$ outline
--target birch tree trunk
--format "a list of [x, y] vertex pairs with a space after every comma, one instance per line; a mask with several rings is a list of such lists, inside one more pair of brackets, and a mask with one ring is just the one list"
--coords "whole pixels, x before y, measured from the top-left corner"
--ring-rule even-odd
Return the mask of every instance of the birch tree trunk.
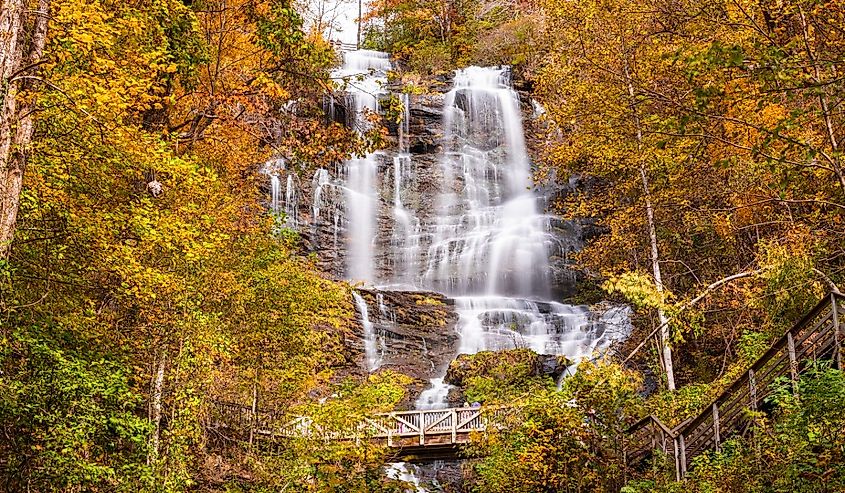
[[[649, 182], [645, 167], [641, 164], [639, 169], [643, 187], [646, 206], [647, 224], [650, 247], [650, 255], [652, 270], [657, 292], [663, 297], [664, 289], [659, 261], [660, 260], [653, 205], [651, 198]], [[670, 342], [669, 321], [663, 309], [658, 309], [658, 321], [660, 329], [661, 362], [666, 375], [667, 389], [671, 391], [676, 390], [674, 372]], [[641, 122], [636, 107], [636, 96], [628, 62], [623, 45], [623, 66], [633, 120], [635, 124], [638, 153], [643, 151], [643, 135]]]
[[[659, 263], [659, 254], [653, 207], [651, 199], [649, 184], [646, 172], [644, 167], [640, 167], [640, 171], [646, 200], [646, 205], [647, 219], [651, 251], [651, 259], [653, 274], [657, 291], [663, 296], [664, 291], [661, 269]], [[668, 390], [673, 391], [676, 389], [674, 376], [674, 372], [671, 347], [669, 341], [670, 338], [669, 321], [663, 309], [658, 309], [658, 322], [660, 325], [661, 356], [667, 380], [667, 386]]]
[[149, 418], [155, 427], [150, 441], [150, 451], [148, 457], [148, 464], [152, 464], [156, 462], [159, 455], [161, 431], [162, 403], [164, 380], [166, 365], [166, 354], [163, 350], [155, 364], [155, 369], [151, 385]]
[[8, 258], [15, 228], [26, 161], [33, 132], [32, 114], [35, 108], [33, 98], [21, 98], [21, 94], [34, 85], [27, 74], [37, 66], [43, 54], [47, 32], [49, 0], [38, 0], [37, 10], [29, 12], [27, 0], [0, 0], [0, 97], [0, 259]]

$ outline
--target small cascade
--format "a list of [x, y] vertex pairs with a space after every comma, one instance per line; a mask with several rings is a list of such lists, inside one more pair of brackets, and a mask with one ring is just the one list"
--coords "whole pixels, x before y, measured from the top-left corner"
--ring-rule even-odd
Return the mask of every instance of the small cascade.
[[281, 209], [281, 182], [279, 177], [279, 173], [285, 170], [285, 160], [281, 159], [271, 159], [262, 166], [260, 172], [263, 174], [268, 176], [270, 181], [270, 190], [271, 194], [270, 199], [270, 210], [275, 213], [279, 212]]
[[391, 479], [408, 483], [413, 486], [413, 489], [406, 489], [404, 493], [428, 493], [428, 490], [420, 485], [420, 481], [418, 477], [419, 471], [416, 465], [403, 462], [396, 463], [389, 463], [386, 467], [386, 476]]
[[271, 189], [271, 205], [270, 207], [273, 212], [279, 212], [280, 208], [280, 199], [281, 189], [280, 180], [277, 174], [274, 173], [270, 175]]
[[396, 322], [396, 315], [394, 311], [389, 308], [385, 302], [383, 293], [379, 292], [376, 295], [376, 301], [378, 306], [380, 319], [385, 322], [394, 323]]
[[401, 153], [393, 158], [393, 177], [394, 181], [393, 194], [393, 213], [394, 217], [393, 234], [391, 240], [393, 271], [393, 277], [391, 281], [395, 284], [407, 286], [413, 286], [416, 280], [421, 246], [421, 224], [414, 211], [403, 206], [401, 195], [404, 188], [412, 176], [412, 165], [411, 156], [405, 153]]
[[366, 302], [358, 292], [353, 291], [353, 297], [358, 312], [361, 319], [361, 323], [364, 330], [365, 357], [368, 371], [373, 371], [380, 366], [381, 355], [379, 350], [379, 346], [373, 323], [370, 319], [368, 307]]
[[328, 170], [319, 167], [315, 172], [312, 182], [313, 193], [312, 206], [312, 223], [317, 224], [320, 220], [320, 215], [321, 209], [325, 206], [323, 196], [323, 191], [324, 187], [330, 184], [330, 178]]
[[286, 227], [294, 229], [297, 227], [298, 219], [298, 196], [293, 173], [287, 175], [287, 180], [285, 198], [285, 215]]
[[419, 396], [415, 403], [415, 409], [423, 410], [436, 409], [445, 407], [450, 390], [455, 387], [444, 382], [444, 378], [434, 378], [430, 380], [430, 387], [423, 391]]

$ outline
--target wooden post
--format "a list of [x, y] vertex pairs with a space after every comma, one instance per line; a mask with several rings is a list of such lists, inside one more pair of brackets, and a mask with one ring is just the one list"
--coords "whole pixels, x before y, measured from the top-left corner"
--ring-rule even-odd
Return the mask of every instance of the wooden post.
[[798, 368], [798, 364], [796, 354], [794, 339], [791, 332], [787, 332], [787, 338], [788, 348], [790, 367], [790, 377], [792, 384], [793, 390], [793, 394], [797, 395]]
[[419, 442], [420, 446], [425, 445], [425, 428], [424, 415], [424, 411], [419, 411]]
[[715, 445], [715, 449], [717, 453], [720, 451], [720, 437], [719, 414], [718, 403], [714, 403], [712, 406], [713, 421], [713, 425]]
[[756, 411], [757, 409], [757, 388], [754, 370], [749, 368], [748, 374], [749, 384], [749, 388], [750, 398], [749, 396], [750, 406], [751, 410]]
[[831, 300], [832, 318], [834, 331], [835, 347], [835, 363], [836, 369], [842, 370], [841, 336], [841, 330], [839, 322], [838, 305], [838, 301], [835, 294], [831, 293]]
[[676, 437], [672, 437], [673, 442], [674, 456], [675, 463], [676, 481], [681, 481], [682, 477], [681, 476], [681, 467], [680, 462], [681, 458], [680, 453], [679, 439]]
[[687, 468], [686, 454], [685, 447], [685, 439], [682, 431], [677, 438], [680, 451], [680, 460], [679, 458], [680, 466], [680, 470], [679, 475], [681, 479], [685, 476]]
[[256, 428], [257, 415], [258, 397], [258, 373], [256, 373], [256, 378], [253, 384], [253, 390], [252, 403], [250, 411], [250, 419], [249, 442], [250, 445], [253, 445]]
[[457, 423], [458, 425], [457, 416], [457, 412], [454, 408], [450, 410], [451, 414], [451, 434], [452, 440], [451, 440], [453, 444], [457, 443]]

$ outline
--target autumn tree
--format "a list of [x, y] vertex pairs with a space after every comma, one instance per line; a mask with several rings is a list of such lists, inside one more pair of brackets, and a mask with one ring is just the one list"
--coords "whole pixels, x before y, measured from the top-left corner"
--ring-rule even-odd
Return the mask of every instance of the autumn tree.
[[16, 223], [25, 168], [33, 132], [34, 92], [29, 90], [35, 86], [35, 72], [40, 64], [46, 40], [50, 1], [46, 0], [31, 1], [23, 0], [4, 0], [0, 5], [0, 95], [0, 183], [0, 258], [7, 259], [10, 250]]
[[[612, 279], [607, 287], [625, 295], [656, 316], [649, 333], [662, 335], [663, 344], [681, 348], [682, 367], [676, 373], [682, 382], [717, 377], [725, 368], [690, 367], [690, 361], [706, 361], [731, 354], [742, 332], [772, 331], [795, 320], [825, 289], [835, 289], [841, 276], [839, 235], [842, 197], [837, 170], [837, 116], [823, 108], [836, 102], [838, 80], [824, 74], [838, 72], [839, 34], [834, 25], [841, 8], [825, 5], [830, 17], [818, 18], [817, 4], [794, 2], [783, 17], [761, 5], [716, 2], [663, 4], [655, 1], [641, 8], [611, 1], [546, 4], [548, 34], [557, 44], [537, 79], [536, 89], [557, 129], [539, 173], [578, 174], [588, 186], [563, 206], [572, 215], [596, 217], [608, 232], [591, 243], [580, 257], [585, 266]], [[783, 286], [801, 287], [807, 295], [785, 294]], [[730, 301], [737, 298], [755, 299], [750, 305]]]

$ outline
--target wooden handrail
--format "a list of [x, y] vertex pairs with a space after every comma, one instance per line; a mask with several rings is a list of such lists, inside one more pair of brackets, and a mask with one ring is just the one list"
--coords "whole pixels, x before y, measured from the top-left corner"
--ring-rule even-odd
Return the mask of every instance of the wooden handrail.
[[[696, 416], [683, 422], [671, 430], [653, 415], [646, 416], [628, 429], [626, 433], [627, 437], [635, 437], [655, 426], [663, 433], [672, 438], [672, 450], [668, 450], [669, 445], [661, 443], [664, 453], [672, 452], [676, 457], [676, 476], [678, 480], [685, 475], [693, 458], [709, 449], [718, 450], [724, 439], [737, 432], [744, 423], [744, 413], [746, 409], [757, 410], [771, 392], [771, 385], [778, 377], [789, 376], [794, 384], [803, 370], [798, 365], [800, 361], [815, 360], [830, 353], [835, 366], [840, 369], [842, 365], [841, 347], [845, 338], [845, 313], [840, 313], [845, 297], [838, 293], [830, 293], [785, 333], [737, 379]], [[653, 439], [650, 443], [639, 443], [632, 449], [626, 451], [626, 457], [640, 458], [649, 454], [655, 444]]]
[[[420, 445], [425, 446], [430, 438], [450, 437], [447, 443], [455, 444], [465, 442], [469, 433], [486, 431], [487, 421], [483, 413], [492, 411], [496, 413], [497, 407], [461, 407], [430, 410], [398, 411], [375, 414], [365, 418], [357, 425], [355, 435], [328, 433], [339, 439], [359, 439], [363, 436], [370, 439], [387, 439], [389, 445], [393, 445], [393, 438], [420, 436]], [[284, 424], [268, 422], [253, 430], [258, 436], [265, 435], [285, 438], [309, 436], [314, 432], [325, 432], [305, 416], [289, 416]], [[247, 426], [256, 427], [257, 419], [244, 420], [243, 416], [252, 416], [252, 407], [226, 402], [213, 402], [221, 419], [216, 423], [232, 428]], [[270, 417], [270, 421], [279, 421], [276, 413], [272, 411], [260, 410], [255, 414]], [[237, 419], [231, 419], [231, 414], [237, 414]], [[444, 444], [438, 440], [437, 445]]]

